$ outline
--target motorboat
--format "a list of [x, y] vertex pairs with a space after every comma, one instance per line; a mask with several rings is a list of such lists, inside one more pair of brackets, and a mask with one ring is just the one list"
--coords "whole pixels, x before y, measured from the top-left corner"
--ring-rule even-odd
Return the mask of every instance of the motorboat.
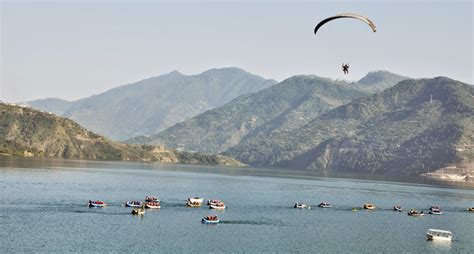
[[416, 212], [418, 211], [411, 209], [413, 210], [411, 210], [406, 214], [410, 215], [408, 216], [419, 217], [424, 215], [424, 212], [423, 211], [419, 212]]
[[399, 205], [395, 205], [393, 208], [394, 211], [402, 212], [403, 210], [403, 208]]
[[159, 198], [155, 196], [146, 196], [145, 201], [146, 202], [160, 202]]
[[138, 201], [127, 201], [125, 205], [128, 207], [142, 207], [143, 203], [144, 202]]
[[374, 210], [376, 208], [375, 205], [374, 205], [370, 203], [365, 203], [363, 208], [369, 210]]
[[431, 209], [429, 212], [429, 214], [436, 215], [441, 215], [444, 213], [440, 210], [442, 209]]
[[218, 203], [217, 203], [209, 205], [210, 210], [211, 209], [215, 209], [222, 210], [226, 209], [226, 207], [224, 203], [222, 202]]
[[202, 204], [203, 203], [193, 202], [188, 201], [186, 204], [187, 207], [198, 208], [200, 208]]
[[146, 202], [145, 205], [146, 208], [153, 209], [159, 209], [161, 208], [161, 204], [158, 202]]
[[107, 206], [107, 203], [104, 202], [100, 200], [98, 200], [92, 201], [94, 200], [89, 200], [88, 205], [90, 207], [103, 207]]
[[474, 207], [470, 207], [466, 209], [468, 212], [474, 212]]
[[144, 215], [145, 213], [145, 209], [143, 208], [133, 208], [131, 212], [131, 214], [136, 215]]
[[187, 199], [189, 200], [188, 201], [192, 203], [203, 203], [203, 198], [197, 197], [191, 197]]
[[298, 202], [294, 204], [294, 208], [301, 209], [310, 209], [310, 206], [306, 205], [308, 204]]
[[318, 206], [321, 208], [332, 208], [332, 205], [329, 203], [325, 202], [321, 202]]
[[434, 229], [429, 229], [426, 234], [428, 240], [435, 241], [452, 241], [452, 232], [444, 230]]
[[222, 203], [222, 201], [220, 200], [208, 200], [207, 203], [207, 205], [210, 205]]
[[202, 219], [202, 223], [209, 224], [216, 224], [220, 222], [219, 217], [218, 219], [217, 215], [213, 215], [215, 216], [207, 216], [203, 218]]

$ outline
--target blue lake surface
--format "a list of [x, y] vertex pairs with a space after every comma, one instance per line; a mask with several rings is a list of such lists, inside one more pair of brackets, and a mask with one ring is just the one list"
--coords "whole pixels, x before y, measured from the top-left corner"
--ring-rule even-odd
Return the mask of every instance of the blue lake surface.
[[[474, 205], [474, 190], [421, 184], [330, 178], [314, 178], [308, 179], [262, 176], [255, 176], [239, 169], [131, 163], [110, 163], [71, 161], [41, 162], [33, 160], [0, 161], [0, 244], [2, 253], [23, 252], [150, 252], [173, 253], [204, 252], [243, 252], [247, 253], [278, 252], [339, 253], [429, 253], [433, 252], [470, 253], [474, 250], [474, 213], [469, 213], [464, 209]], [[141, 200], [148, 195], [158, 196], [162, 201], [162, 208], [155, 211], [149, 209], [143, 217], [130, 215], [130, 209], [122, 206], [126, 200]], [[185, 208], [185, 199], [191, 196], [199, 196], [205, 199], [222, 199], [229, 209], [221, 212], [210, 210], [205, 206], [201, 208]], [[419, 218], [407, 216], [406, 212], [399, 213], [391, 210], [395, 204], [400, 204], [406, 209], [428, 210], [431, 205], [440, 205], [446, 214], [439, 216], [429, 215]], [[425, 233], [430, 228], [449, 230], [453, 232], [454, 241], [447, 244], [426, 241]], [[201, 217], [217, 213], [222, 223], [215, 225], [205, 225], [201, 223]], [[108, 208], [88, 208], [85, 203], [90, 199], [101, 199], [110, 204]], [[374, 211], [351, 211], [351, 207], [360, 207], [368, 201], [379, 207]], [[306, 202], [313, 207], [309, 210], [298, 210], [291, 207], [297, 201]], [[318, 208], [317, 204], [323, 201], [331, 202], [334, 207], [329, 209]]]

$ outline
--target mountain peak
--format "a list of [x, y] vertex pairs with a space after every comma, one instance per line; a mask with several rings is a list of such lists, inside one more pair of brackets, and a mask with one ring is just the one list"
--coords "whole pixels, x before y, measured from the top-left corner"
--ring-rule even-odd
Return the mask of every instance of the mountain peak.
[[361, 87], [367, 89], [375, 91], [381, 91], [394, 85], [403, 80], [410, 79], [407, 77], [396, 74], [383, 70], [378, 70], [376, 71], [372, 71], [367, 74], [357, 82]]

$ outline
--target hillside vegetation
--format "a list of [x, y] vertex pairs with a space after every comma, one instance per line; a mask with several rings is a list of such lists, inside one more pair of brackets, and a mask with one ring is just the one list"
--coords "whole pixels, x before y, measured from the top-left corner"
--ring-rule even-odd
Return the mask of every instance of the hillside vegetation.
[[112, 141], [104, 137], [89, 131], [79, 125], [72, 120], [29, 108], [0, 103], [0, 155], [35, 157], [45, 157], [75, 159], [110, 160], [155, 161], [160, 162], [240, 166], [242, 164], [233, 159], [217, 155], [204, 155], [195, 153], [181, 152], [160, 146], [140, 145], [132, 145]]
[[349, 83], [310, 75], [306, 76], [300, 75], [289, 78], [278, 84], [258, 92], [242, 96], [218, 108], [206, 112], [175, 125], [155, 135], [138, 137], [127, 141], [131, 143], [154, 144], [160, 144], [171, 147], [187, 150], [211, 153], [219, 153], [237, 145], [241, 142], [259, 135], [291, 130], [303, 126], [321, 114], [351, 101], [357, 98], [369, 95], [374, 90], [384, 87], [394, 85], [404, 77], [384, 71], [376, 71], [368, 74], [361, 79], [362, 83]]
[[474, 87], [443, 77], [432, 79], [406, 80], [380, 93], [357, 99], [350, 103], [340, 106], [317, 117], [307, 124], [297, 129], [266, 133], [252, 137], [227, 150], [224, 154], [231, 156], [251, 165], [306, 169], [322, 172], [352, 172], [399, 175], [416, 175], [452, 165], [469, 165], [474, 159]]

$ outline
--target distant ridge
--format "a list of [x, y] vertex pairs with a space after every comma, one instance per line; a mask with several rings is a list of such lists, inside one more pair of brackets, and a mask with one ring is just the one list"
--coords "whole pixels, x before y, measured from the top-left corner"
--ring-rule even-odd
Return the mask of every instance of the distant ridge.
[[146, 79], [138, 82], [114, 88], [100, 94], [91, 96], [83, 99], [71, 102], [53, 98], [26, 102], [32, 107], [44, 110], [70, 118], [91, 130], [116, 140], [124, 140], [135, 136], [156, 133], [176, 123], [208, 110], [221, 106], [239, 96], [259, 91], [273, 85], [277, 81], [265, 79], [240, 69], [232, 68], [211, 69], [196, 75], [184, 75], [176, 71], [163, 75]]
[[203, 113], [171, 127], [155, 135], [137, 137], [127, 141], [133, 143], [158, 144], [181, 149], [210, 153], [217, 153], [222, 152], [244, 141], [259, 135], [266, 134], [272, 135], [276, 133], [302, 127], [321, 114], [351, 101], [357, 98], [369, 95], [374, 90], [378, 87], [395, 85], [403, 77], [383, 71], [376, 71], [366, 75], [364, 84], [352, 83], [319, 77], [315, 75], [297, 75], [289, 78], [276, 85], [255, 93], [242, 96], [218, 108]]

